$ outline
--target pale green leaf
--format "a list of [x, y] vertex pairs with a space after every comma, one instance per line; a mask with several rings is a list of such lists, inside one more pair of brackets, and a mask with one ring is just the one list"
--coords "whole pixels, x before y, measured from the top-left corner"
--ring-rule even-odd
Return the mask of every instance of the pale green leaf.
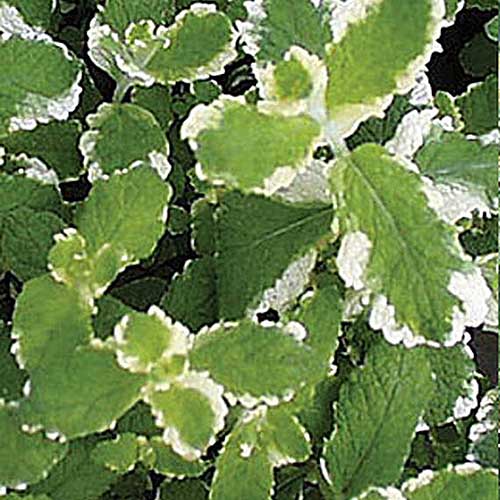
[[33, 483], [39, 481], [57, 462], [63, 458], [67, 450], [67, 446], [55, 441], [51, 441], [39, 433], [34, 434], [26, 432], [21, 429], [22, 423], [16, 407], [5, 406], [2, 402], [0, 406], [0, 427], [2, 431], [0, 435], [0, 482], [3, 486], [15, 487], [23, 483]]
[[490, 76], [483, 82], [471, 86], [467, 92], [461, 96], [457, 98], [456, 102], [461, 112], [465, 124], [464, 133], [480, 135], [485, 134], [496, 128], [498, 124], [498, 78], [496, 74]]
[[492, 200], [497, 194], [498, 162], [498, 147], [494, 145], [484, 146], [478, 141], [466, 139], [463, 135], [456, 133], [446, 133], [439, 137], [429, 140], [416, 156], [416, 162], [419, 166], [422, 173], [438, 182], [456, 183], [463, 184], [483, 189]]
[[151, 405], [158, 426], [164, 428], [163, 440], [166, 444], [171, 446], [174, 451], [186, 459], [192, 461], [199, 459], [209, 446], [215, 443], [215, 435], [222, 430], [228, 410], [222, 397], [223, 393], [223, 388], [212, 381], [206, 373], [189, 372], [178, 377], [164, 389], [160, 387], [147, 397], [147, 402]]
[[41, 275], [47, 271], [47, 255], [53, 243], [53, 237], [65, 226], [60, 217], [61, 209], [61, 201], [57, 192], [52, 186], [44, 185], [34, 180], [19, 176], [11, 176], [0, 173], [0, 198], [2, 202], [0, 208], [0, 271], [12, 270], [20, 279], [26, 280]]
[[53, 169], [61, 181], [78, 177], [82, 170], [81, 161], [78, 151], [78, 140], [81, 133], [81, 124], [75, 120], [64, 122], [52, 122], [46, 125], [41, 125], [31, 131], [19, 131], [8, 136], [1, 140], [1, 144], [5, 148], [8, 155], [25, 155], [30, 158], [36, 158], [43, 162], [49, 169]]
[[[75, 223], [83, 240], [76, 244], [79, 237], [72, 232], [59, 240], [58, 260], [53, 259], [52, 266], [60, 270], [55, 273], [68, 283], [76, 282], [86, 296], [90, 286], [91, 294], [99, 297], [119, 272], [128, 265], [149, 256], [165, 230], [166, 208], [171, 196], [171, 190], [150, 167], [145, 166], [135, 168], [123, 175], [114, 175], [107, 181], [99, 181], [94, 187], [85, 203], [76, 212]], [[91, 269], [87, 275], [78, 274], [77, 267]], [[78, 253], [72, 253], [72, 248], [82, 247]], [[70, 262], [72, 269], [67, 268]]]
[[46, 123], [52, 120], [65, 120], [73, 110], [77, 107], [81, 90], [79, 86], [81, 75], [80, 63], [65, 53], [64, 49], [57, 45], [46, 40], [35, 41], [14, 37], [7, 40], [0, 41], [0, 67], [4, 68], [0, 75], [0, 137], [10, 132], [21, 129], [33, 129], [39, 123]]
[[161, 177], [166, 178], [170, 170], [170, 166], [168, 162], [169, 147], [164, 133], [154, 117], [150, 112], [134, 104], [114, 104], [104, 103], [98, 109], [96, 114], [88, 115], [86, 119], [89, 129], [82, 136], [80, 142], [80, 149], [84, 157], [85, 166], [89, 169], [91, 179], [109, 175], [118, 170], [123, 170], [138, 162], [150, 162], [157, 170]]
[[329, 80], [327, 92], [327, 100], [330, 117], [340, 134], [351, 133], [360, 121], [371, 114], [379, 114], [390, 102], [392, 93], [403, 93], [409, 90], [413, 85], [414, 76], [419, 69], [423, 69], [435, 38], [439, 36], [441, 17], [445, 15], [441, 3], [433, 0], [420, 0], [403, 3], [399, 0], [380, 0], [369, 7], [366, 16], [349, 25], [345, 34], [338, 42], [330, 46], [327, 57]]
[[432, 389], [431, 373], [425, 350], [409, 349], [390, 346], [385, 342], [377, 345], [369, 352], [364, 366], [354, 371], [349, 379], [342, 387], [336, 409], [336, 420], [335, 429], [331, 438], [326, 445], [324, 453], [333, 494], [339, 499], [348, 499], [358, 495], [371, 486], [387, 486], [398, 480], [407, 457], [410, 451], [410, 445], [419, 419], [427, 405]]
[[[163, 370], [169, 371], [170, 365], [174, 359], [174, 366], [180, 362], [182, 367], [189, 348], [189, 331], [180, 325], [174, 323], [158, 308], [152, 307], [147, 314], [133, 311], [124, 316], [114, 331], [119, 365], [135, 373], [150, 373], [155, 366], [160, 363]], [[177, 357], [181, 359], [176, 362]]]
[[92, 334], [88, 305], [83, 303], [77, 291], [55, 282], [49, 276], [29, 281], [18, 300], [14, 320], [13, 335], [20, 340], [19, 358], [25, 366], [31, 378], [31, 392], [21, 408], [28, 423], [43, 425], [46, 429], [59, 432], [69, 437], [80, 436], [105, 429], [139, 399], [139, 392], [144, 382], [143, 377], [125, 372], [116, 363], [114, 353], [103, 348], [95, 348], [88, 345]]
[[154, 452], [155, 459], [153, 467], [156, 472], [171, 477], [173, 476], [182, 478], [185, 477], [199, 477], [207, 469], [207, 464], [200, 460], [190, 461], [186, 460], [174, 451], [171, 446], [167, 445], [160, 437], [153, 437], [150, 442], [150, 445]]
[[281, 60], [276, 66], [274, 73], [274, 77], [276, 88], [277, 97], [281, 100], [287, 101], [304, 99], [308, 97], [313, 89], [313, 85], [312, 76], [297, 58], [291, 56], [290, 60]]
[[132, 433], [119, 434], [116, 439], [103, 441], [99, 442], [91, 453], [91, 459], [100, 465], [112, 471], [120, 474], [124, 474], [132, 470], [140, 458], [140, 447], [137, 436]]
[[51, 498], [46, 495], [27, 495], [19, 496], [18, 494], [12, 493], [3, 498], [5, 499], [3, 500], [52, 500]]
[[474, 498], [485, 500], [494, 500], [498, 498], [498, 476], [491, 470], [481, 469], [465, 464], [460, 470], [460, 466], [432, 474], [432, 476], [425, 478], [420, 485], [418, 479], [414, 482], [410, 481], [403, 487], [403, 493], [408, 500], [435, 500], [438, 498], [447, 498], [455, 500], [467, 500]]
[[316, 8], [310, 0], [263, 0], [263, 17], [250, 15], [249, 21], [253, 23], [253, 36], [258, 40], [255, 48], [249, 46], [248, 50], [253, 53], [257, 50], [257, 59], [279, 62], [291, 46], [299, 46], [322, 57], [325, 51], [325, 45], [331, 41], [331, 34], [328, 23], [330, 15], [325, 8]]
[[277, 177], [280, 169], [287, 168], [282, 175], [291, 180], [299, 167], [304, 165], [312, 155], [315, 141], [319, 138], [321, 131], [318, 123], [305, 115], [290, 117], [263, 113], [255, 107], [244, 104], [236, 99], [223, 98], [209, 106], [201, 105], [193, 110], [190, 116], [183, 126], [182, 136], [190, 140], [201, 167], [200, 175], [212, 182], [221, 183], [247, 190], [263, 189], [271, 193], [280, 187], [283, 180]]
[[199, 371], [207, 370], [215, 380], [236, 396], [249, 396], [253, 398], [268, 397], [284, 397], [289, 393], [295, 391], [307, 383], [315, 369], [316, 360], [311, 352], [306, 346], [278, 328], [265, 328], [245, 320], [237, 326], [217, 329], [197, 336], [194, 348], [190, 356], [190, 364]]
[[375, 291], [383, 294], [396, 309], [396, 317], [400, 323], [408, 325], [414, 333], [442, 342], [451, 329], [451, 316], [456, 300], [447, 289], [453, 271], [461, 269], [462, 265], [454, 248], [450, 229], [442, 223], [428, 206], [425, 196], [421, 191], [421, 182], [417, 175], [408, 171], [388, 154], [383, 148], [373, 145], [363, 145], [342, 161], [332, 173], [331, 182], [332, 188], [339, 198], [341, 206], [341, 220], [349, 231], [360, 231], [366, 234], [372, 246], [366, 274], [369, 287]]

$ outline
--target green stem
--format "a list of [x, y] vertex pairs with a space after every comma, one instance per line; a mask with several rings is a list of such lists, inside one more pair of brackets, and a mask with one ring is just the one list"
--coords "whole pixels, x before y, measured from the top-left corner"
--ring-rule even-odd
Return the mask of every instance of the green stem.
[[129, 80], [125, 79], [124, 79], [117, 81], [117, 85], [113, 95], [113, 102], [120, 103], [124, 98], [127, 92], [131, 86], [132, 85]]

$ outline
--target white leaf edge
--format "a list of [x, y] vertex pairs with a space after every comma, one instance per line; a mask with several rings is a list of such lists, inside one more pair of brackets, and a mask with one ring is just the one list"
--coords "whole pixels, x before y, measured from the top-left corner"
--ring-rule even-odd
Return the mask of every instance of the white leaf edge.
[[304, 292], [310, 280], [311, 274], [316, 264], [318, 255], [316, 250], [311, 250], [291, 264], [283, 273], [281, 277], [276, 280], [274, 285], [263, 292], [259, 303], [256, 308], [251, 308], [247, 313], [247, 317], [258, 323], [258, 314], [265, 312], [270, 309], [274, 309], [281, 316], [296, 299], [300, 295]]
[[[81, 84], [83, 76], [83, 71], [79, 70], [76, 77], [70, 88], [59, 96], [50, 98], [28, 92], [25, 98], [16, 108], [16, 115], [11, 117], [8, 130], [11, 133], [21, 130], [32, 130], [36, 128], [38, 124], [46, 124], [53, 120], [64, 121], [68, 119], [70, 114], [77, 108], [80, 100], [80, 96], [83, 91]], [[54, 45], [61, 49], [66, 59], [73, 62], [75, 59], [69, 52], [65, 45], [53, 41], [49, 37], [37, 40], [32, 43], [44, 43]]]
[[[142, 363], [139, 357], [124, 353], [123, 349], [127, 344], [127, 329], [130, 322], [130, 315], [126, 314], [122, 318], [115, 326], [113, 335], [116, 346], [116, 356], [118, 364], [124, 369], [134, 373], [141, 373], [150, 374], [155, 366], [162, 361], [167, 361], [171, 359], [175, 356], [187, 356], [193, 344], [193, 338], [189, 331], [185, 326], [178, 322], [173, 321], [162, 309], [154, 305], [147, 310], [147, 316], [157, 319], [165, 329], [166, 346], [158, 360], [148, 363]], [[187, 366], [187, 358], [186, 360], [185, 369]]]
[[490, 471], [493, 475], [498, 475], [498, 472], [491, 469], [484, 469], [478, 464], [474, 462], [468, 462], [458, 465], [449, 465], [447, 468], [440, 471], [425, 470], [418, 475], [418, 477], [410, 479], [403, 484], [401, 489], [404, 496], [406, 493], [413, 493], [417, 491], [421, 488], [429, 485], [442, 474], [454, 473], [463, 476], [471, 476], [479, 472], [486, 470]]

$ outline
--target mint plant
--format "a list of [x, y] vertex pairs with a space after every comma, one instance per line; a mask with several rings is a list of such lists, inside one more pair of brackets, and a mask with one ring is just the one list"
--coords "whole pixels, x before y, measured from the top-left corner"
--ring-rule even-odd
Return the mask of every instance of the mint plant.
[[[124, 498], [252, 499], [494, 499], [498, 491], [498, 389], [478, 357], [480, 339], [498, 336], [498, 80], [496, 65], [469, 56], [487, 53], [498, 41], [498, 5], [490, 0], [280, 0], [148, 1], [140, 0], [0, 0], [0, 471], [0, 495], [10, 500], [105, 500]], [[471, 84], [456, 94], [432, 87], [425, 67], [441, 49], [440, 37], [464, 13], [478, 12], [485, 18], [479, 38], [467, 42], [460, 57]]]

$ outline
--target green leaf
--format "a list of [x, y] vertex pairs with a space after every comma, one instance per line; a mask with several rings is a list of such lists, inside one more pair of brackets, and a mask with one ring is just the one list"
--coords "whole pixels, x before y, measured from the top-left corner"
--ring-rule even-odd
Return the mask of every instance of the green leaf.
[[188, 477], [198, 477], [203, 474], [208, 465], [200, 460], [190, 461], [186, 460], [174, 451], [172, 447], [168, 445], [159, 437], [153, 437], [150, 442], [150, 444], [154, 452], [155, 460], [153, 468], [157, 473], [165, 475], [168, 477], [175, 477], [181, 478]]
[[52, 500], [87, 500], [97, 498], [107, 490], [117, 479], [117, 474], [96, 462], [92, 458], [92, 453], [98, 441], [94, 436], [86, 439], [78, 439], [70, 442], [68, 452], [65, 458], [52, 469], [48, 477], [31, 488], [33, 494], [49, 494]]
[[61, 181], [78, 177], [82, 169], [77, 147], [79, 137], [81, 133], [81, 124], [75, 120], [64, 122], [53, 122], [46, 125], [41, 125], [31, 131], [18, 131], [1, 140], [1, 144], [6, 150], [8, 155], [19, 155], [24, 154], [31, 158], [36, 158], [40, 160], [49, 168], [54, 170]]
[[135, 104], [151, 112], [155, 117], [162, 130], [166, 132], [170, 126], [174, 119], [173, 105], [173, 99], [169, 88], [161, 85], [155, 85], [149, 88], [138, 87], [134, 89], [131, 99], [133, 104]]
[[[216, 262], [220, 317], [224, 319], [240, 319], [249, 306], [256, 304], [264, 290], [273, 286], [292, 262], [302, 257], [330, 236], [333, 213], [331, 206], [317, 204], [305, 205], [295, 205], [276, 201], [260, 196], [246, 196], [236, 192], [223, 194], [220, 208], [216, 213], [217, 237], [217, 247]], [[256, 261], [265, 264], [256, 266]]]
[[105, 9], [102, 12], [103, 19], [113, 28], [119, 32], [124, 32], [129, 25], [133, 22], [138, 22], [144, 19], [150, 19], [159, 24], [165, 17], [170, 7], [170, 0], [107, 0]]
[[481, 500], [493, 500], [498, 498], [498, 479], [496, 474], [492, 470], [476, 469], [473, 465], [465, 464], [463, 466], [451, 467], [447, 470], [442, 471], [431, 475], [427, 474], [426, 478], [420, 484], [418, 480], [413, 482], [410, 480], [403, 488], [403, 493], [408, 500], [434, 500], [439, 497], [457, 500], [467, 500], [471, 498], [481, 498]]
[[[270, 499], [274, 480], [273, 475], [273, 468], [291, 463], [305, 461], [311, 453], [308, 436], [297, 420], [283, 407], [268, 409], [263, 405], [256, 410], [245, 414], [230, 434], [225, 444], [224, 449], [217, 462], [217, 467], [211, 489], [211, 499], [216, 500], [236, 500], [242, 498], [247, 498], [251, 500], [265, 500]], [[252, 488], [247, 487], [251, 484]]]
[[414, 85], [414, 76], [427, 62], [434, 41], [439, 35], [441, 18], [444, 14], [441, 10], [441, 5], [431, 0], [419, 0], [403, 4], [398, 0], [382, 0], [368, 9], [366, 16], [349, 25], [345, 34], [338, 42], [330, 47], [327, 57], [329, 80], [327, 92], [327, 102], [331, 120], [341, 135], [354, 130], [358, 123], [371, 114], [379, 114], [390, 102], [393, 93], [405, 93]]
[[237, 99], [225, 97], [209, 106], [201, 105], [193, 110], [187, 121], [183, 124], [182, 137], [190, 140], [202, 170], [198, 175], [215, 183], [223, 183], [246, 190], [264, 189], [271, 193], [280, 187], [283, 180], [277, 177], [281, 169], [285, 169], [282, 174], [288, 179], [293, 178], [297, 169], [311, 159], [315, 141], [319, 138], [321, 131], [317, 122], [305, 115], [288, 117], [260, 112], [258, 108], [244, 104]]
[[217, 286], [217, 280], [214, 257], [206, 256], [189, 263], [181, 274], [176, 275], [173, 279], [161, 305], [167, 313], [183, 324], [189, 327], [191, 331], [196, 332], [202, 327], [216, 323], [219, 318], [219, 305]]
[[7, 406], [1, 402], [0, 407], [0, 427], [2, 431], [0, 435], [0, 482], [3, 486], [15, 487], [23, 483], [34, 483], [42, 479], [59, 460], [63, 458], [67, 450], [67, 446], [43, 437], [41, 433], [28, 433], [21, 429], [22, 421], [16, 406]]
[[202, 371], [207, 370], [215, 380], [236, 396], [255, 398], [285, 397], [303, 386], [310, 378], [315, 366], [316, 361], [307, 347], [278, 328], [265, 328], [246, 320], [235, 327], [221, 327], [214, 331], [209, 331], [197, 336], [194, 348], [190, 356], [190, 362], [193, 368]]
[[194, 80], [204, 78], [210, 74], [222, 72], [224, 65], [228, 63], [235, 58], [236, 54], [233, 48], [233, 33], [231, 23], [225, 14], [213, 11], [210, 7], [200, 6], [179, 14], [175, 24], [168, 29], [168, 37], [170, 44], [167, 49], [157, 51], [147, 64], [147, 70], [158, 81], [164, 83], [180, 80]]
[[169, 187], [162, 182], [155, 172], [147, 168], [136, 168], [124, 175], [112, 176], [108, 182], [99, 182], [94, 187], [85, 203], [77, 212], [75, 218], [77, 227], [87, 241], [89, 253], [94, 256], [105, 244], [111, 245], [116, 251], [120, 251], [127, 256], [127, 262], [148, 257], [164, 231], [163, 220], [163, 213], [171, 195]]
[[[53, 2], [48, 2], [45, 0], [8, 0], [3, 2], [2, 9], [6, 9], [9, 7], [14, 7], [17, 11], [17, 13], [25, 23], [39, 29], [45, 29], [49, 27], [51, 18], [55, 5]], [[13, 13], [6, 10], [3, 13], [0, 9], [0, 31], [2, 31], [4, 27], [2, 26], [3, 16], [8, 20], [12, 14]], [[9, 22], [7, 21], [6, 27], [9, 27]]]
[[189, 479], [180, 481], [176, 480], [163, 482], [160, 489], [160, 500], [207, 500], [209, 495], [207, 486], [201, 480], [193, 479]]
[[[496, 42], [493, 42], [486, 31], [474, 36], [471, 41], [467, 43], [460, 53], [459, 57], [462, 65], [466, 72], [476, 78], [484, 78], [490, 74], [496, 73], [498, 54], [498, 46]], [[496, 35], [498, 37], [498, 25]]]
[[72, 57], [65, 53], [65, 49], [47, 40], [30, 40], [14, 37], [7, 40], [0, 41], [0, 67], [5, 68], [0, 75], [0, 137], [17, 130], [24, 129], [30, 130], [36, 127], [37, 123], [47, 123], [52, 120], [66, 120], [71, 112], [77, 107], [81, 90], [79, 84], [82, 75], [80, 64]]
[[207, 373], [188, 372], [178, 377], [165, 388], [159, 387], [147, 397], [147, 401], [151, 406], [158, 426], [164, 428], [163, 439], [166, 444], [171, 446], [174, 451], [189, 461], [193, 461], [199, 459], [209, 446], [215, 443], [215, 435], [224, 428], [225, 420], [228, 410], [223, 398], [223, 388], [215, 383], [209, 378]]
[[498, 389], [493, 389], [488, 391], [481, 401], [479, 409], [476, 414], [476, 422], [471, 427], [469, 431], [469, 438], [471, 442], [467, 459], [486, 467], [498, 468], [499, 459], [498, 446], [498, 426], [499, 420], [498, 397]]
[[26, 420], [32, 424], [40, 424], [50, 431], [56, 431], [68, 437], [75, 437], [106, 429], [131, 406], [139, 399], [139, 393], [144, 381], [143, 377], [127, 373], [116, 364], [114, 353], [101, 346], [93, 347], [89, 344], [92, 333], [88, 304], [83, 304], [77, 291], [55, 282], [50, 277], [46, 276], [28, 282], [18, 300], [14, 318], [13, 335], [18, 338], [20, 344], [18, 357], [29, 372], [31, 381], [31, 392], [21, 409]]
[[457, 401], [460, 397], [466, 397], [468, 392], [469, 385], [475, 374], [475, 366], [473, 360], [470, 359], [462, 345], [458, 345], [451, 348], [443, 349], [429, 349], [428, 353], [431, 369], [435, 377], [435, 391], [428, 410], [424, 416], [424, 420], [430, 425], [442, 424], [448, 419], [454, 417], [454, 408]]
[[[191, 330], [196, 331], [202, 326], [214, 324], [221, 319], [240, 319], [249, 308], [257, 306], [265, 290], [273, 287], [289, 266], [329, 237], [333, 212], [331, 206], [315, 204], [305, 205], [290, 204], [254, 195], [246, 195], [236, 192], [228, 192], [223, 194], [214, 218], [209, 204], [205, 206], [206, 214], [194, 224], [194, 247], [204, 256], [188, 264], [183, 273], [175, 277], [162, 304], [172, 317], [190, 326]], [[255, 262], [262, 262], [262, 266], [255, 267]], [[243, 225], [241, 221], [249, 222]]]
[[53, 237], [64, 227], [64, 223], [59, 216], [61, 209], [61, 201], [57, 192], [52, 186], [44, 185], [34, 180], [23, 177], [0, 174], [0, 198], [2, 202], [0, 209], [0, 271], [12, 270], [21, 280], [27, 280], [45, 273], [47, 269], [47, 256], [53, 243]]
[[471, 86], [468, 92], [457, 98], [456, 102], [461, 112], [465, 124], [464, 133], [480, 135], [485, 134], [496, 128], [498, 120], [498, 77], [495, 75], [490, 75], [485, 81]]
[[362, 231], [371, 243], [371, 252], [366, 273], [370, 289], [383, 294], [396, 309], [396, 317], [399, 323], [408, 325], [413, 333], [442, 342], [451, 329], [450, 317], [456, 300], [447, 289], [453, 271], [460, 269], [462, 265], [453, 246], [450, 229], [442, 223], [428, 206], [418, 177], [391, 158], [383, 148], [373, 145], [363, 145], [343, 160], [332, 173], [331, 184], [341, 203], [341, 221], [349, 231]]
[[253, 53], [257, 49], [256, 55], [259, 60], [280, 61], [285, 53], [293, 46], [299, 46], [322, 57], [325, 51], [325, 45], [332, 39], [328, 21], [329, 14], [326, 8], [316, 8], [310, 0], [264, 0], [263, 5], [263, 17], [250, 15], [249, 21], [253, 24], [253, 36], [259, 40], [255, 49], [250, 46], [246, 49]]
[[380, 343], [369, 352], [365, 366], [354, 371], [348, 381], [342, 386], [338, 403], [336, 407], [336, 427], [330, 440], [326, 445], [324, 453], [334, 498], [347, 499], [358, 495], [372, 485], [387, 486], [398, 480], [407, 457], [418, 420], [427, 405], [432, 389], [431, 374], [425, 351], [417, 349], [408, 349], [390, 346], [385, 343]]
[[486, 33], [489, 38], [494, 42], [498, 42], [499, 36], [499, 17], [498, 15], [486, 24]]
[[103, 441], [99, 442], [91, 453], [91, 459], [100, 465], [110, 470], [120, 474], [124, 474], [132, 470], [140, 458], [140, 452], [138, 438], [134, 433], [119, 434], [116, 439]]
[[84, 157], [85, 166], [89, 169], [90, 178], [93, 180], [103, 176], [107, 177], [115, 171], [126, 169], [137, 162], [149, 162], [158, 172], [162, 178], [167, 178], [171, 168], [168, 162], [169, 147], [164, 133], [153, 115], [148, 111], [134, 104], [114, 104], [104, 103], [98, 109], [96, 114], [88, 115], [86, 120], [90, 129], [83, 134], [80, 141], [80, 149]]
[[497, 194], [498, 147], [494, 145], [484, 146], [478, 141], [466, 139], [463, 135], [456, 133], [446, 133], [439, 137], [430, 140], [417, 154], [416, 161], [422, 173], [438, 182], [457, 183], [482, 188], [492, 200]]
[[197, 4], [179, 14], [174, 24], [168, 27], [162, 25], [160, 12], [165, 10], [165, 2], [156, 1], [153, 5], [153, 15], [147, 11], [151, 8], [142, 1], [130, 10], [119, 5], [124, 1], [112, 3], [113, 12], [109, 12], [110, 4], [93, 19], [88, 33], [89, 41], [89, 54], [95, 64], [111, 74], [122, 86], [119, 90], [126, 90], [130, 83], [138, 83], [149, 87], [155, 82], [166, 84], [181, 80], [194, 81], [222, 71], [225, 65], [235, 58], [236, 54], [234, 47], [236, 35], [228, 17], [209, 5]]
[[[177, 358], [185, 358], [189, 348], [189, 331], [180, 325], [173, 323], [158, 307], [152, 307], [147, 314], [133, 311], [125, 315], [114, 331], [118, 361], [123, 368], [135, 373], [150, 373], [156, 364], [160, 364], [164, 370], [168, 370], [171, 362]], [[181, 360], [181, 365], [185, 364]]]

